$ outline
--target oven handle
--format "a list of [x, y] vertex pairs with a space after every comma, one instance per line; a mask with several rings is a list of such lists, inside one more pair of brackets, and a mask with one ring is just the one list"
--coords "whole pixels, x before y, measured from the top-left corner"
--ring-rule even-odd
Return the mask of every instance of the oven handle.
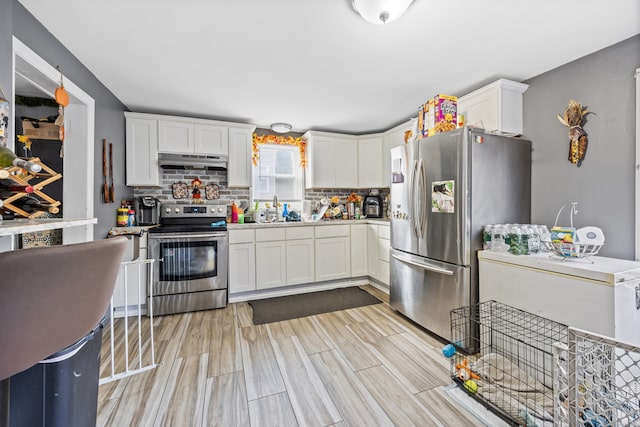
[[181, 235], [174, 234], [170, 235], [154, 234], [150, 234], [149, 237], [151, 239], [189, 239], [198, 238], [227, 237], [227, 233], [205, 233], [203, 234], [179, 234]]

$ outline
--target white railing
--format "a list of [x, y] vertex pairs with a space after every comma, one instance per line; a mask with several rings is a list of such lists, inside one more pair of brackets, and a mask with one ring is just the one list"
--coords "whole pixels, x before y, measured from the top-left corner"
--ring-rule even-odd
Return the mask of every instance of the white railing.
[[[100, 385], [150, 370], [156, 368], [153, 326], [152, 284], [154, 259], [139, 259], [122, 263], [116, 286], [109, 309], [109, 347], [105, 350], [103, 338], [103, 351], [108, 350], [108, 369], [101, 365], [101, 372]], [[134, 283], [132, 287], [136, 285], [133, 304], [130, 304], [130, 277]], [[134, 321], [134, 333], [130, 334], [130, 320]], [[146, 295], [145, 288], [149, 293], [148, 298], [149, 304], [145, 304]], [[124, 360], [122, 364], [118, 359], [123, 354]], [[122, 329], [122, 335], [115, 333]], [[136, 274], [132, 277], [132, 270]]]

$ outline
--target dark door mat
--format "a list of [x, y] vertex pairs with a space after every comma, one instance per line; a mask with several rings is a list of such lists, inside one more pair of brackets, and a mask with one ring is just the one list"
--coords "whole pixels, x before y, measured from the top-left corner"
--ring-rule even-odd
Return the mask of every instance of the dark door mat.
[[292, 319], [369, 305], [381, 303], [377, 298], [358, 287], [348, 287], [316, 292], [280, 297], [249, 301], [253, 311], [253, 324], [257, 325]]

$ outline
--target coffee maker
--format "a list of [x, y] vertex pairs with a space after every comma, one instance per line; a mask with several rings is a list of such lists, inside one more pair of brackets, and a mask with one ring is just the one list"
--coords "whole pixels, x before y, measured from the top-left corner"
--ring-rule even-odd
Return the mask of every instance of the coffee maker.
[[371, 193], [364, 198], [363, 206], [364, 214], [369, 218], [382, 218], [383, 214], [383, 204], [382, 199], [378, 191], [374, 189], [369, 192]]
[[137, 225], [143, 226], [147, 225], [155, 225], [159, 224], [160, 202], [157, 198], [150, 196], [142, 196], [137, 198], [135, 204]]

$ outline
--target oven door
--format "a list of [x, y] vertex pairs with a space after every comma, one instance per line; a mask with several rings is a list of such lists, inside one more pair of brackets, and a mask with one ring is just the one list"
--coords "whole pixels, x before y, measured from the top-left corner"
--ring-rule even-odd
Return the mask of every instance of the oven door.
[[156, 264], [155, 280], [153, 284], [153, 292], [154, 296], [181, 294], [222, 289], [227, 289], [228, 238], [226, 233], [187, 233], [175, 234], [155, 233], [149, 235], [149, 249], [152, 256], [157, 260]]

